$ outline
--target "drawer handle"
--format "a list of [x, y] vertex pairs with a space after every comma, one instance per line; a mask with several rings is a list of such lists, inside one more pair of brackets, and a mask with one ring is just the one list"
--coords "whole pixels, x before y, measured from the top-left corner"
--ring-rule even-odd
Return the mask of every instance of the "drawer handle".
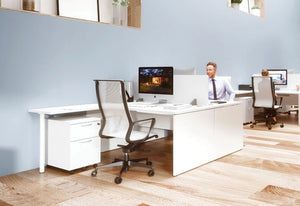
[[80, 125], [83, 127], [93, 126], [92, 125], [92, 123], [88, 123], [90, 124]]
[[80, 142], [81, 143], [87, 143], [92, 142], [92, 140], [89, 140]]

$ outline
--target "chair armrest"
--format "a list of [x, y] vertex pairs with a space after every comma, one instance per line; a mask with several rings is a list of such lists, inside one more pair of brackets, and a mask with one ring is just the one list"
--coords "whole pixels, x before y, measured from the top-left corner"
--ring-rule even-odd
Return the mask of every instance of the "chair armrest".
[[145, 119], [133, 121], [133, 125], [134, 124], [142, 122], [151, 121], [153, 122], [153, 120], [155, 124], [155, 118], [147, 118], [149, 119]]
[[[142, 122], [149, 122], [150, 124], [149, 130], [148, 130], [147, 134], [143, 140], [144, 141], [145, 141], [153, 137], [157, 137], [155, 138], [159, 137], [157, 135], [149, 136], [152, 129], [153, 129], [155, 122], [155, 118], [150, 118], [141, 120], [133, 121], [132, 125], [130, 125], [130, 130], [129, 128], [128, 132], [126, 136], [126, 139], [129, 139], [129, 137], [131, 134], [132, 130], [133, 130], [135, 125]], [[132, 143], [141, 141], [139, 140], [137, 141], [131, 141]]]
[[143, 122], [147, 122], [151, 121], [151, 123], [148, 131], [147, 136], [149, 136], [152, 129], [153, 129], [155, 122], [155, 118], [147, 118], [149, 119], [138, 120], [133, 122], [133, 128], [135, 124]]

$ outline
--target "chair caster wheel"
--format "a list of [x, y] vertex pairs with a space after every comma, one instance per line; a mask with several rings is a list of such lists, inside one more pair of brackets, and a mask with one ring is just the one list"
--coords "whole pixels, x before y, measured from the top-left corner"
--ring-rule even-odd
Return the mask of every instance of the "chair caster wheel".
[[282, 124], [279, 126], [282, 128], [285, 126]]
[[152, 165], [152, 162], [151, 161], [147, 161], [146, 164], [147, 165]]
[[272, 127], [270, 126], [268, 126], [268, 130], [271, 130]]
[[149, 170], [148, 172], [148, 176], [154, 176], [155, 172], [154, 174], [154, 170]]
[[92, 171], [91, 176], [95, 177], [97, 174], [97, 170], [93, 170], [95, 171]]
[[122, 182], [122, 178], [120, 177], [116, 177], [114, 181], [116, 184], [120, 184]]

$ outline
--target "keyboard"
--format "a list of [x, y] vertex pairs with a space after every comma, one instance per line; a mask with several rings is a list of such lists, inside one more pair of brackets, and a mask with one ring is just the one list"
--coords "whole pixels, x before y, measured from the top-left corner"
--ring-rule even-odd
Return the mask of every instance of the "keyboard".
[[184, 109], [192, 107], [192, 105], [190, 104], [167, 104], [162, 107], [165, 109], [169, 109], [173, 110]]
[[158, 107], [162, 107], [163, 109], [167, 109], [174, 110], [183, 109], [192, 107], [192, 105], [190, 104], [174, 104], [168, 103], [164, 104], [160, 104], [149, 102], [132, 102], [128, 103], [129, 107], [140, 108]]
[[214, 104], [212, 103], [220, 104], [227, 103], [227, 101], [221, 100], [214, 100], [209, 102], [211, 103]]
[[127, 104], [131, 107], [141, 107], [139, 108], [151, 107], [156, 106], [152, 104], [154, 103], [148, 102], [131, 102]]

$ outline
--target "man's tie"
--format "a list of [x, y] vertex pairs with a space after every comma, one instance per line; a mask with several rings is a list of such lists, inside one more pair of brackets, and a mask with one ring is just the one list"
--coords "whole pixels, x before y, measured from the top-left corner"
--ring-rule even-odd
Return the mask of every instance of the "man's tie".
[[214, 100], [217, 100], [216, 87], [215, 83], [215, 79], [212, 79], [213, 88]]

